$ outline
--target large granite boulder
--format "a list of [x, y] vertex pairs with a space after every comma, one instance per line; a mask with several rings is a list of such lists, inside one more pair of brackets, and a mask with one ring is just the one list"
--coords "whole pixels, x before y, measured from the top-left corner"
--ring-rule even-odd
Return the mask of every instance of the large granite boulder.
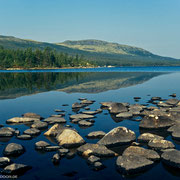
[[116, 155], [114, 152], [108, 149], [107, 148], [106, 146], [97, 144], [92, 144], [89, 143], [85, 144], [81, 146], [77, 149], [78, 154], [80, 154], [82, 156], [88, 157], [92, 155], [100, 157], [112, 157]]
[[2, 174], [7, 174], [5, 175], [10, 174], [12, 174], [17, 175], [25, 173], [27, 170], [31, 169], [31, 166], [26, 165], [22, 164], [18, 164], [14, 163], [12, 164], [7, 166], [2, 170]]
[[127, 112], [128, 110], [128, 108], [122, 103], [112, 103], [110, 107], [109, 108], [110, 113], [115, 114], [122, 113], [123, 112]]
[[130, 146], [123, 152], [122, 156], [128, 156], [132, 155], [137, 156], [135, 155], [140, 156], [147, 158], [147, 159], [155, 161], [160, 159], [160, 157], [156, 151], [151, 150], [136, 146]]
[[67, 148], [77, 147], [85, 143], [84, 139], [75, 131], [71, 129], [66, 129], [61, 132], [63, 133], [61, 133], [56, 136], [56, 140], [58, 141], [59, 145], [61, 145]]
[[67, 128], [59, 124], [54, 124], [49, 130], [44, 133], [45, 136], [51, 136], [55, 137], [58, 133], [60, 133], [65, 129]]
[[164, 163], [169, 166], [180, 169], [180, 151], [178, 150], [172, 149], [170, 150], [165, 150], [161, 156], [163, 163]]
[[18, 156], [24, 153], [25, 152], [25, 148], [20, 144], [15, 143], [11, 143], [9, 144], [4, 148], [3, 153], [5, 156]]
[[9, 127], [4, 127], [0, 128], [0, 137], [12, 137], [14, 135], [15, 131], [13, 128]]
[[135, 155], [131, 155], [127, 156], [123, 155], [125, 156], [119, 156], [116, 161], [116, 164], [119, 171], [123, 174], [129, 175], [132, 174], [136, 174], [144, 171], [149, 169], [153, 166], [154, 162], [142, 156]]
[[105, 135], [102, 139], [98, 141], [98, 144], [104, 145], [108, 147], [114, 147], [116, 146], [129, 144], [133, 142], [134, 140], [135, 142], [136, 136], [134, 132], [130, 130], [125, 127], [119, 127], [112, 129], [110, 132]]
[[169, 116], [159, 116], [152, 115], [148, 116], [145, 116], [140, 123], [139, 127], [141, 128], [148, 129], [156, 129], [167, 128], [173, 125], [174, 123], [175, 122], [171, 120]]
[[160, 136], [150, 133], [145, 133], [141, 134], [138, 138], [138, 142], [143, 143], [148, 143], [150, 140], [157, 139], [163, 140], [165, 138], [161, 136]]

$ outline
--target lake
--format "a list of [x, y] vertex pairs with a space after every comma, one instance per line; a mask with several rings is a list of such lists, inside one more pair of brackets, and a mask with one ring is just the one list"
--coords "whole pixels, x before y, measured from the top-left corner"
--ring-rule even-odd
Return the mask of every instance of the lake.
[[[136, 137], [140, 136], [139, 126], [139, 122], [130, 120], [117, 121], [116, 118], [111, 117], [107, 110], [103, 110], [103, 112], [96, 115], [95, 122], [93, 126], [86, 128], [82, 128], [77, 125], [70, 122], [69, 118], [69, 114], [75, 114], [71, 107], [74, 102], [79, 102], [78, 98], [86, 98], [89, 100], [95, 100], [95, 103], [89, 106], [92, 111], [100, 108], [100, 102], [107, 101], [122, 102], [145, 104], [154, 96], [159, 96], [165, 99], [170, 98], [169, 95], [173, 93], [177, 94], [177, 99], [180, 99], [180, 67], [123, 67], [121, 68], [108, 68], [86, 69], [43, 70], [4, 71], [0, 70], [0, 124], [19, 129], [21, 133], [30, 127], [23, 125], [7, 125], [6, 120], [14, 117], [18, 117], [27, 112], [33, 112], [39, 114], [43, 117], [46, 118], [53, 114], [58, 114], [53, 110], [58, 109], [62, 109], [66, 111], [65, 119], [68, 120], [66, 124], [74, 127], [84, 139], [87, 143], [95, 143], [99, 140], [91, 140], [84, 137], [92, 131], [101, 130], [107, 133], [112, 129], [118, 126], [124, 126], [132, 130], [136, 133]], [[101, 162], [107, 167], [99, 171], [92, 170], [88, 165], [85, 159], [76, 154], [72, 159], [62, 158], [59, 165], [54, 165], [51, 160], [55, 152], [49, 152], [41, 153], [35, 150], [34, 145], [37, 141], [44, 140], [52, 145], [56, 144], [48, 139], [42, 134], [48, 130], [43, 130], [40, 135], [30, 140], [20, 140], [15, 137], [8, 139], [0, 138], [0, 142], [1, 146], [0, 150], [1, 156], [4, 148], [8, 143], [13, 142], [21, 144], [25, 147], [26, 152], [17, 158], [12, 159], [13, 162], [25, 164], [32, 166], [32, 169], [28, 171], [18, 179], [49, 179], [53, 180], [58, 179], [122, 179], [126, 178], [139, 179], [180, 179], [180, 173], [164, 166], [161, 162], [157, 163], [153, 168], [141, 174], [131, 177], [125, 177], [116, 170], [115, 164], [117, 157], [105, 159]], [[169, 135], [165, 138], [171, 141], [175, 144], [176, 148], [180, 150], [180, 143], [176, 142]], [[137, 103], [133, 97], [142, 97]], [[70, 174], [73, 177], [65, 176], [71, 172], [75, 172]], [[152, 104], [147, 105], [152, 107]], [[66, 104], [69, 106], [62, 106]]]

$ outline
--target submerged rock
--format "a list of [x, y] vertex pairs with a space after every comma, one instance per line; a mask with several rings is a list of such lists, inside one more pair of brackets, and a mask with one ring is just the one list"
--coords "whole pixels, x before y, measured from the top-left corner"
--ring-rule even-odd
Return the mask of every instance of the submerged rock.
[[90, 164], [94, 164], [96, 162], [100, 161], [100, 158], [96, 156], [92, 155], [87, 159], [87, 162]]
[[79, 122], [80, 121], [82, 120], [80, 119], [74, 119], [70, 121], [72, 122], [70, 123], [75, 123], [75, 124]]
[[59, 154], [57, 153], [53, 155], [52, 160], [52, 161], [54, 164], [58, 164], [61, 158]]
[[163, 99], [160, 97], [153, 97], [152, 96], [151, 101], [158, 101]]
[[46, 147], [50, 146], [50, 144], [44, 141], [39, 141], [35, 143], [35, 149], [38, 150], [45, 150]]
[[44, 122], [47, 122], [49, 124], [62, 123], [66, 123], [66, 120], [65, 119], [61, 117], [62, 118], [54, 117], [51, 117], [44, 119]]
[[175, 130], [177, 131], [173, 131], [172, 134], [172, 138], [178, 141], [180, 141], [180, 130]]
[[88, 104], [92, 104], [96, 101], [92, 100], [86, 100], [88, 99], [84, 100], [81, 100], [81, 104], [90, 105]]
[[102, 139], [98, 141], [98, 144], [104, 145], [108, 147], [113, 147], [121, 145], [129, 144], [133, 142], [134, 140], [135, 142], [136, 136], [134, 132], [130, 130], [125, 127], [119, 127], [112, 129], [110, 132], [105, 135]]
[[170, 94], [169, 96], [174, 97], [176, 97], [176, 93], [172, 93], [174, 94]]
[[75, 131], [70, 129], [64, 129], [62, 133], [57, 135], [56, 138], [57, 142], [58, 140], [59, 145], [61, 145], [68, 148], [75, 147], [77, 147], [85, 143], [84, 139]]
[[47, 128], [48, 127], [48, 123], [40, 121], [38, 121], [31, 125], [32, 128], [43, 129]]
[[132, 155], [137, 156], [135, 155], [140, 156], [147, 158], [147, 159], [155, 161], [160, 159], [160, 157], [156, 151], [151, 150], [142, 148], [142, 147], [135, 146], [131, 146], [126, 149], [125, 150], [122, 155], [123, 156], [128, 156]]
[[0, 128], [0, 137], [12, 137], [14, 135], [15, 131], [13, 128], [9, 127], [4, 127]]
[[122, 103], [112, 103], [110, 107], [109, 106], [110, 113], [115, 114], [122, 113], [123, 112], [127, 112], [128, 110], [126, 106]]
[[32, 138], [33, 137], [27, 134], [23, 134], [18, 136], [17, 135], [17, 139], [26, 140], [31, 140]]
[[7, 145], [4, 149], [3, 154], [7, 156], [18, 156], [24, 153], [25, 152], [25, 148], [20, 144], [15, 143], [11, 143]]
[[19, 136], [20, 135], [20, 131], [19, 130], [15, 130], [14, 134], [15, 136]]
[[71, 114], [70, 119], [90, 119], [95, 117], [93, 115], [81, 114], [74, 114], [76, 115], [72, 115]]
[[84, 111], [81, 113], [89, 115], [94, 115], [98, 113], [97, 111]]
[[11, 160], [7, 157], [0, 157], [0, 167], [3, 167], [9, 165], [11, 162]]
[[126, 175], [132, 174], [136, 174], [142, 172], [151, 168], [154, 163], [154, 162], [142, 156], [135, 155], [131, 155], [127, 156], [123, 155], [125, 156], [119, 156], [116, 161], [116, 164], [119, 171], [123, 174], [128, 174]]
[[46, 146], [45, 149], [45, 151], [56, 151], [62, 147], [60, 146]]
[[127, 119], [132, 117], [134, 115], [130, 112], [123, 112], [116, 115], [117, 118]]
[[140, 123], [139, 127], [141, 128], [150, 129], [154, 129], [167, 128], [173, 125], [175, 123], [167, 116], [159, 116], [151, 115], [149, 116], [147, 118], [147, 116], [143, 118], [141, 122]]
[[163, 163], [167, 164], [169, 166], [180, 169], [180, 151], [178, 150], [173, 149], [175, 150], [170, 149], [172, 150], [168, 150], [164, 151], [162, 155], [161, 156]]
[[17, 175], [18, 174], [22, 174], [28, 170], [31, 169], [31, 166], [26, 165], [22, 164], [18, 164], [14, 163], [12, 164], [7, 166], [2, 170], [2, 174], [13, 174]]
[[39, 121], [39, 118], [24, 117], [15, 117], [10, 119], [9, 119], [5, 122], [8, 123], [28, 123], [36, 121]]
[[175, 148], [174, 144], [170, 141], [157, 139], [155, 139], [150, 141], [149, 140], [148, 146], [153, 149], [158, 151], [162, 151], [162, 150]]
[[38, 119], [41, 120], [39, 119], [43, 119], [40, 115], [35, 113], [29, 112], [24, 114], [21, 116], [25, 117]]
[[95, 162], [93, 165], [93, 169], [96, 171], [106, 168], [105, 167], [101, 162]]
[[112, 104], [114, 102], [101, 102], [100, 105], [101, 103], [102, 107], [108, 107], [109, 108]]
[[168, 132], [180, 131], [180, 124], [176, 124], [167, 129]]
[[69, 150], [64, 148], [60, 149], [59, 148], [58, 152], [61, 157], [62, 157], [69, 153]]
[[97, 144], [92, 144], [89, 143], [85, 144], [79, 147], [77, 150], [78, 153], [83, 156], [88, 157], [92, 155], [100, 157], [112, 157], [116, 155], [114, 152], [106, 148], [106, 146]]
[[157, 139], [163, 140], [165, 138], [161, 136], [160, 136], [150, 133], [145, 133], [141, 134], [138, 138], [138, 142], [143, 143], [148, 143], [150, 140]]
[[93, 125], [94, 124], [90, 122], [85, 120], [81, 120], [79, 121], [78, 122], [79, 126], [88, 126], [88, 127]]
[[180, 101], [177, 99], [168, 99], [165, 103], [173, 106], [177, 106]]
[[84, 104], [76, 103], [78, 102], [72, 104], [72, 109], [80, 109], [86, 106]]
[[58, 109], [53, 110], [56, 112], [66, 112], [64, 110]]
[[99, 139], [105, 136], [106, 133], [102, 131], [95, 131], [90, 133], [85, 137], [95, 139]]
[[35, 128], [31, 128], [26, 130], [25, 129], [24, 134], [27, 134], [33, 136], [39, 135], [41, 133], [40, 130], [39, 130]]

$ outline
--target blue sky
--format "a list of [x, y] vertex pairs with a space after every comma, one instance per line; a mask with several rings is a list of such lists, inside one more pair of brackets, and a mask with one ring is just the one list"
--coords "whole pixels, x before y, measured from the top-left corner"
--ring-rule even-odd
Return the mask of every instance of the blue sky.
[[0, 0], [0, 35], [10, 35], [22, 38], [51, 42], [61, 42], [65, 40], [98, 39], [113, 42], [141, 47], [154, 53], [161, 55], [180, 58], [180, 0]]

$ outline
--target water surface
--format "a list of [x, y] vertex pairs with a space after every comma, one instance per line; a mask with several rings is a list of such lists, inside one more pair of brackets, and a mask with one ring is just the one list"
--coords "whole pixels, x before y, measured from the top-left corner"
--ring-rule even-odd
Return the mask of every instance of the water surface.
[[[78, 130], [80, 134], [87, 142], [96, 143], [98, 140], [89, 140], [84, 136], [95, 130], [101, 130], [107, 132], [118, 126], [124, 126], [136, 132], [136, 137], [140, 134], [138, 126], [139, 122], [128, 120], [118, 122], [109, 115], [106, 110], [96, 116], [94, 126], [82, 130], [78, 125], [70, 123], [68, 113], [75, 114], [71, 109], [71, 103], [78, 102], [78, 98], [82, 97], [87, 98], [90, 100], [97, 100], [94, 104], [90, 106], [91, 110], [95, 110], [100, 107], [100, 102], [105, 101], [128, 102], [132, 104], [136, 103], [133, 98], [135, 96], [139, 96], [142, 98], [138, 103], [142, 104], [146, 103], [153, 96], [160, 96], [163, 98], [169, 98], [169, 95], [173, 93], [177, 93], [177, 98], [180, 98], [180, 76], [179, 67], [167, 69], [151, 70], [155, 68], [151, 67], [142, 70], [132, 69], [124, 72], [115, 70], [107, 72], [96, 70], [91, 71], [83, 69], [84, 70], [66, 70], [66, 72], [59, 72], [56, 70], [48, 72], [44, 71], [32, 72], [5, 72], [0, 73], [0, 124], [6, 125], [5, 122], [8, 119], [16, 116], [20, 116], [24, 113], [29, 112], [34, 112], [39, 114], [45, 118], [53, 114], [55, 114], [54, 109], [64, 109], [67, 113], [65, 117], [67, 124], [71, 125]], [[20, 178], [21, 179], [77, 179], [90, 177], [96, 179], [124, 179], [124, 177], [116, 171], [115, 164], [116, 158], [106, 159], [102, 161], [107, 167], [103, 170], [96, 172], [90, 169], [85, 160], [77, 155], [72, 159], [63, 158], [58, 166], [54, 166], [51, 160], [51, 158], [55, 152], [48, 152], [42, 154], [34, 150], [34, 143], [40, 140], [44, 140], [52, 144], [54, 143], [44, 137], [42, 131], [41, 135], [28, 141], [19, 140], [14, 137], [6, 142], [2, 139], [0, 152], [2, 157], [2, 151], [7, 143], [16, 142], [24, 145], [26, 149], [26, 152], [13, 161], [17, 163], [23, 163], [34, 167]], [[179, 179], [180, 174], [164, 167], [161, 162], [150, 170], [137, 176], [130, 178], [137, 179], [159, 179], [163, 177], [163, 179]], [[63, 176], [63, 173], [77, 171], [76, 175], [72, 177]], [[30, 127], [23, 125], [16, 125], [15, 127], [19, 129], [22, 132]], [[179, 143], [173, 141], [177, 149], [180, 149]], [[169, 135], [165, 139], [172, 140]], [[68, 104], [70, 106], [61, 106], [64, 104]]]

